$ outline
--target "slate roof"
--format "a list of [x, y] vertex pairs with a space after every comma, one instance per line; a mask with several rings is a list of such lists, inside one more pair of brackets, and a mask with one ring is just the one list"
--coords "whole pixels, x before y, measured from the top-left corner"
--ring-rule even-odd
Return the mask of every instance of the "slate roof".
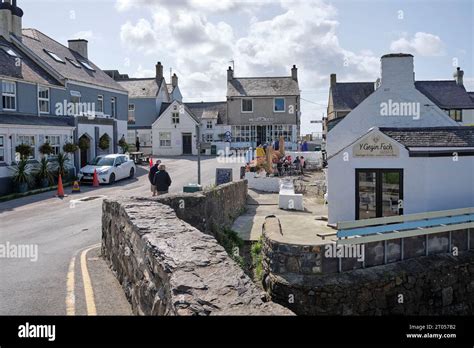
[[333, 99], [334, 109], [337, 110], [352, 110], [371, 94], [375, 91], [374, 82], [348, 82], [346, 83], [336, 83], [335, 87], [331, 87], [331, 91]]
[[298, 82], [292, 79], [292, 77], [257, 77], [253, 78], [234, 78], [227, 83], [227, 97], [242, 97], [249, 96], [247, 97], [268, 96], [299, 96], [300, 94]]
[[464, 86], [460, 86], [453, 80], [436, 80], [432, 81], [415, 81], [415, 87], [437, 105], [441, 108], [446, 109], [456, 108], [469, 109], [474, 109], [474, 102], [466, 91]]
[[[213, 114], [217, 114], [217, 124], [222, 124], [224, 119], [226, 115], [227, 107], [227, 102], [201, 102], [199, 103], [183, 103], [187, 111], [190, 113], [194, 120], [200, 123], [203, 118], [205, 119], [206, 115]], [[172, 103], [162, 103], [161, 108], [159, 114], [160, 116]]]
[[464, 126], [462, 127], [436, 127], [414, 128], [380, 128], [380, 131], [400, 143], [407, 147], [438, 147], [442, 148], [463, 147], [474, 147], [474, 126]]
[[472, 100], [474, 101], [474, 91], [472, 92], [468, 92], [469, 95]]
[[40, 126], [63, 127], [74, 127], [74, 117], [46, 116], [25, 115], [17, 114], [12, 114], [0, 113], [0, 124], [28, 125]]
[[129, 98], [153, 98], [157, 96], [164, 79], [160, 81], [156, 80], [156, 78], [129, 78], [131, 79], [117, 81], [119, 84], [129, 92]]
[[[22, 29], [23, 34], [22, 43], [44, 62], [53, 70], [65, 78], [71, 80], [86, 83], [100, 87], [104, 87], [126, 92], [124, 88], [92, 62], [74, 51], [54, 40], [36, 29]], [[69, 61], [65, 58], [68, 58], [78, 62], [79, 59], [88, 63], [95, 71], [88, 70], [79, 63], [80, 68], [76, 67]], [[52, 58], [49, 54], [44, 51], [45, 49], [54, 53], [62, 59], [65, 63], [58, 62]]]
[[[43, 84], [47, 84], [57, 86], [61, 86], [61, 83], [52, 76], [13, 45], [1, 37], [0, 36], [0, 76], [10, 77], [23, 80], [29, 82]], [[21, 64], [17, 65], [17, 58], [10, 56], [1, 47], [5, 47], [14, 51], [17, 56], [21, 59]]]

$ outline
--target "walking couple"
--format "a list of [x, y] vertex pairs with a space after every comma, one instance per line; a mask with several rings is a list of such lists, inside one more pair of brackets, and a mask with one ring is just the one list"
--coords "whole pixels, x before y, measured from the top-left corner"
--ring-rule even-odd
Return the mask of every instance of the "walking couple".
[[151, 185], [151, 191], [153, 196], [167, 194], [170, 186], [172, 182], [164, 164], [162, 164], [160, 160], [157, 160], [153, 166], [150, 169], [148, 177]]

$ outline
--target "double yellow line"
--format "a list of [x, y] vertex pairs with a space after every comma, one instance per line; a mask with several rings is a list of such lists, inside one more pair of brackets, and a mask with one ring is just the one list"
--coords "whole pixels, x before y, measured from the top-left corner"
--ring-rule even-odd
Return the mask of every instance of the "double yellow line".
[[[87, 265], [87, 252], [100, 246], [100, 244], [95, 244], [95, 245], [88, 247], [82, 251], [80, 258], [81, 272], [83, 282], [86, 305], [87, 311], [87, 315], [93, 316], [97, 314], [92, 284]], [[74, 254], [74, 255], [70, 262], [67, 277], [66, 312], [67, 316], [72, 316], [76, 314], [75, 287], [75, 269], [76, 257], [79, 251]]]

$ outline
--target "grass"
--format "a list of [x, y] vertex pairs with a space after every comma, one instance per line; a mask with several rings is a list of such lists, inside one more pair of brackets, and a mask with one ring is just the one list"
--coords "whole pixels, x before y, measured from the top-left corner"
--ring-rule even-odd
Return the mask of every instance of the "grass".
[[260, 281], [262, 280], [263, 276], [263, 267], [262, 262], [263, 258], [262, 253], [262, 240], [261, 238], [251, 246], [251, 251], [252, 265], [253, 267], [255, 280]]
[[243, 240], [239, 236], [236, 232], [229, 228], [224, 228], [222, 229], [218, 228], [214, 230], [216, 230], [215, 237], [219, 244], [222, 245], [232, 259], [240, 265], [243, 268], [245, 264], [243, 257], [240, 255], [240, 251], [244, 244]]

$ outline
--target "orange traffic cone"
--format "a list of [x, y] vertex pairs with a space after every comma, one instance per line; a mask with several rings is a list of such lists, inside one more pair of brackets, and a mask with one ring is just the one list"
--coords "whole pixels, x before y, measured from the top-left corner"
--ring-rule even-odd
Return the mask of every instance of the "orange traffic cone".
[[99, 183], [98, 174], [97, 175], [96, 169], [94, 169], [93, 182], [93, 187], [99, 187]]
[[80, 188], [79, 183], [78, 181], [74, 181], [73, 187], [72, 190], [73, 195], [75, 193], [79, 193], [81, 192]]
[[65, 196], [62, 180], [61, 176], [59, 173], [58, 182], [58, 188], [56, 197], [60, 198], [64, 198]]

